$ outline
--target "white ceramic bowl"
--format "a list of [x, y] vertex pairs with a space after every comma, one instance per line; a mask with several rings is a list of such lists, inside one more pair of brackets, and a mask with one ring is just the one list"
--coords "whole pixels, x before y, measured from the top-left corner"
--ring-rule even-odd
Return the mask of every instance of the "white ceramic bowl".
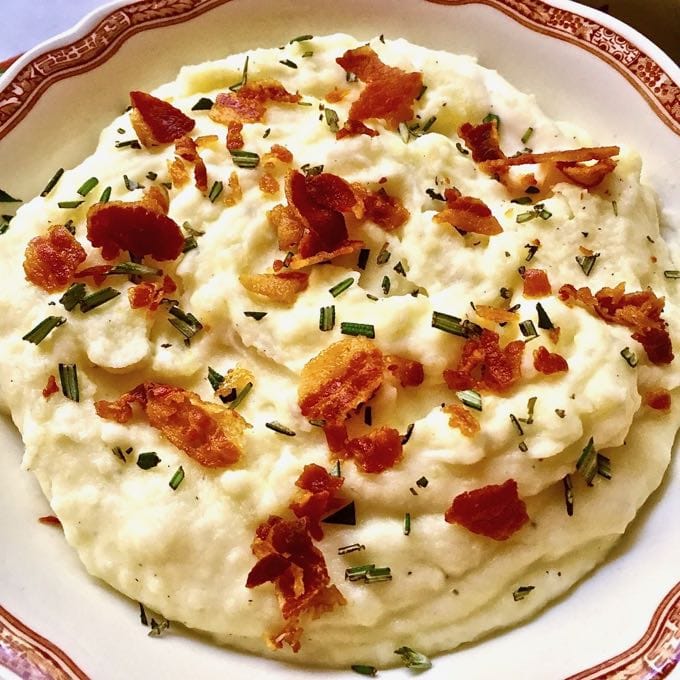
[[[680, 235], [680, 69], [648, 40], [619, 21], [566, 0], [395, 0], [327, 2], [319, 0], [146, 0], [112, 2], [86, 17], [75, 28], [29, 51], [0, 78], [0, 187], [26, 199], [38, 193], [57, 168], [74, 166], [94, 149], [99, 130], [126, 106], [129, 89], [148, 89], [173, 78], [180, 66], [257, 46], [275, 46], [300, 33], [322, 34], [343, 31], [365, 39], [381, 33], [427, 46], [476, 55], [482, 65], [498, 69], [518, 88], [535, 93], [548, 115], [579, 123], [604, 144], [625, 144], [641, 151], [646, 180], [658, 193], [663, 230], [677, 251]], [[0, 677], [47, 678], [229, 678], [266, 677], [272, 679], [358, 677], [350, 672], [309, 671], [215, 647], [209, 641], [178, 631], [162, 639], [149, 639], [138, 621], [137, 606], [87, 575], [57, 529], [37, 523], [37, 517], [51, 513], [34, 479], [20, 468], [21, 442], [7, 418], [0, 421]], [[426, 678], [504, 679], [666, 678], [680, 660], [680, 492], [680, 462], [675, 459], [663, 483], [605, 564], [564, 598], [526, 624], [436, 659]], [[411, 678], [411, 672], [398, 669], [379, 673], [386, 678]]]

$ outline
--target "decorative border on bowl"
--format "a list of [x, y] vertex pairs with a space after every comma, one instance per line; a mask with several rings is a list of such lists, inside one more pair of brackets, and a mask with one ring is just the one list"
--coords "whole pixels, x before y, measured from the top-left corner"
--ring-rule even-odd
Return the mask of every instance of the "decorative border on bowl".
[[89, 680], [87, 675], [78, 667], [68, 655], [51, 642], [40, 635], [24, 624], [0, 605], [0, 665], [8, 669], [24, 680]]
[[[231, 0], [140, 0], [109, 13], [84, 36], [66, 45], [37, 56], [21, 69], [0, 93], [0, 139], [9, 133], [28, 113], [34, 104], [47, 88], [60, 80], [92, 70], [115, 54], [125, 40], [142, 31], [184, 22]], [[541, 0], [424, 0], [436, 4], [454, 6], [472, 4], [484, 4], [502, 12], [531, 30], [574, 44], [601, 58], [623, 75], [671, 130], [680, 133], [680, 86], [648, 55], [617, 32], [591, 19], [549, 5]], [[618, 656], [571, 676], [566, 680], [660, 680], [668, 676], [680, 661], [680, 582], [667, 595], [656, 610], [649, 626], [639, 642]], [[27, 680], [89, 680], [65, 652], [21, 622], [0, 606], [0, 664]], [[1, 67], [8, 67], [14, 60], [7, 60]]]

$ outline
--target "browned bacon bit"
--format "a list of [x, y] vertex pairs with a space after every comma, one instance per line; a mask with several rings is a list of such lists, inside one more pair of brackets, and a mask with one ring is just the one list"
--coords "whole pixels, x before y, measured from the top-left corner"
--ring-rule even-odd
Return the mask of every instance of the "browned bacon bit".
[[87, 236], [93, 246], [102, 248], [102, 257], [106, 260], [112, 260], [122, 251], [128, 251], [133, 255], [140, 258], [149, 255], [159, 261], [176, 259], [182, 252], [184, 244], [184, 237], [178, 225], [170, 218], [163, 214], [149, 208], [148, 202], [143, 201], [127, 202], [116, 201], [94, 204], [87, 212]]
[[204, 467], [213, 468], [227, 467], [238, 460], [242, 452], [244, 430], [249, 426], [235, 410], [205, 402], [195, 393], [171, 385], [148, 382], [139, 385], [112, 402], [103, 400], [95, 402], [95, 410], [100, 417], [126, 424], [133, 416], [131, 404], [137, 403], [141, 406], [150, 425], [158, 430], [174, 445]]
[[372, 118], [383, 119], [389, 129], [397, 129], [399, 123], [409, 120], [413, 117], [413, 104], [422, 89], [422, 72], [406, 72], [398, 68], [388, 66], [382, 62], [374, 50], [367, 45], [344, 52], [343, 56], [335, 60], [346, 72], [354, 73], [358, 79], [366, 84], [359, 97], [350, 107], [349, 120], [365, 121]]
[[585, 165], [574, 163], [559, 161], [556, 162], [557, 169], [567, 177], [571, 183], [587, 188], [591, 188], [596, 186], [602, 182], [606, 176], [614, 170], [616, 166], [616, 162], [610, 158], [604, 158], [591, 165]]
[[127, 292], [129, 303], [132, 309], [146, 308], [150, 311], [156, 311], [163, 299], [177, 290], [177, 286], [173, 279], [166, 274], [161, 282], [143, 282], [129, 288]]
[[547, 335], [553, 344], [557, 344], [559, 340], [561, 329], [560, 327], [554, 327], [545, 331]]
[[505, 309], [484, 305], [475, 305], [475, 311], [478, 316], [482, 318], [499, 324], [517, 321], [519, 317], [518, 313], [509, 311]]
[[668, 412], [671, 407], [671, 394], [667, 389], [659, 388], [647, 392], [644, 396], [644, 401], [646, 405], [653, 409]]
[[278, 192], [279, 188], [279, 182], [274, 176], [267, 172], [262, 175], [259, 180], [258, 185], [261, 191], [266, 194], [274, 194]]
[[306, 517], [308, 521], [308, 531], [317, 542], [323, 538], [323, 530], [320, 523], [321, 519], [341, 508], [347, 504], [346, 500], [336, 497], [336, 493], [344, 483], [344, 478], [330, 475], [323, 467], [315, 464], [309, 464], [304, 467], [303, 471], [295, 484], [301, 490], [289, 506], [298, 518]]
[[263, 81], [250, 82], [243, 86], [236, 92], [218, 94], [215, 103], [209, 113], [210, 118], [218, 123], [226, 124], [230, 122], [251, 123], [257, 122], [262, 120], [267, 109], [267, 104], [270, 102], [295, 104], [301, 100], [299, 93], [293, 94], [287, 91], [279, 81], [273, 80], [261, 80]]
[[295, 302], [299, 294], [308, 287], [309, 274], [301, 272], [283, 272], [274, 274], [241, 275], [239, 279], [242, 285], [249, 291], [266, 297], [273, 301], [285, 304], [291, 304]]
[[446, 523], [459, 524], [474, 533], [479, 534], [498, 541], [506, 540], [523, 527], [529, 520], [524, 501], [519, 497], [517, 484], [514, 479], [509, 479], [500, 485], [488, 485], [481, 488], [462, 493], [454, 498], [451, 506], [445, 513]]
[[336, 85], [332, 90], [327, 93], [324, 98], [327, 102], [332, 103], [336, 103], [343, 100], [349, 93], [349, 89], [345, 88], [341, 88]]
[[523, 281], [523, 296], [530, 298], [537, 298], [546, 296], [552, 294], [552, 289], [546, 271], [541, 269], [526, 269], [522, 275]]
[[172, 184], [175, 188], [179, 188], [185, 185], [189, 181], [189, 176], [184, 162], [179, 158], [175, 158], [172, 162], [168, 160], [168, 170]]
[[266, 214], [270, 223], [276, 229], [278, 240], [278, 245], [281, 250], [286, 250], [300, 241], [304, 232], [305, 224], [293, 207], [278, 204]]
[[365, 473], [379, 473], [396, 465], [403, 457], [402, 437], [395, 428], [379, 427], [370, 431], [367, 435], [352, 439], [347, 442], [345, 449], [347, 457], [351, 457], [359, 468]]
[[565, 372], [569, 370], [567, 361], [559, 354], [555, 353], [551, 353], [543, 346], [541, 346], [533, 351], [533, 364], [535, 369], [539, 372], [548, 375], [561, 372]]
[[290, 262], [290, 268], [295, 270], [304, 268], [316, 264], [329, 261], [341, 256], [350, 254], [359, 250], [364, 247], [364, 241], [345, 241], [345, 244], [332, 251], [321, 251], [307, 258], [302, 258], [298, 255], [295, 255]]
[[42, 394], [45, 399], [49, 399], [51, 396], [59, 391], [56, 381], [55, 375], [49, 375], [46, 385], [42, 390]]
[[244, 145], [244, 141], [242, 135], [243, 124], [236, 121], [230, 121], [228, 124], [228, 128], [226, 142], [226, 146], [228, 150], [235, 150], [242, 149]]
[[170, 143], [187, 134], [195, 127], [195, 121], [174, 106], [145, 92], [137, 91], [131, 91], [130, 98], [133, 108], [130, 116], [131, 122], [137, 134], [142, 145], [147, 147]]
[[497, 125], [495, 121], [492, 121], [474, 126], [469, 123], [465, 123], [459, 128], [458, 132], [459, 136], [463, 139], [466, 145], [471, 152], [473, 160], [478, 163], [489, 161], [502, 160], [507, 158], [501, 149], [500, 144]]
[[228, 182], [228, 187], [229, 191], [224, 193], [224, 197], [223, 201], [225, 205], [232, 206], [238, 203], [242, 197], [242, 191], [237, 173], [234, 170], [230, 175]]
[[268, 582], [274, 583], [280, 609], [286, 624], [280, 632], [272, 635], [269, 641], [276, 649], [288, 644], [295, 653], [300, 649], [300, 638], [303, 632], [299, 620], [304, 614], [316, 618], [337, 606], [345, 604], [345, 599], [337, 588], [330, 583], [330, 579], [323, 555], [313, 544], [306, 519], [285, 520], [277, 516], [271, 516], [259, 525], [251, 548], [258, 561], [248, 575], [245, 587], [252, 588]]
[[294, 158], [292, 152], [283, 145], [273, 144], [269, 152], [268, 152], [262, 156], [262, 163], [265, 168], [270, 169], [275, 168], [278, 164], [287, 165], [291, 164]]
[[445, 196], [448, 206], [434, 217], [434, 221], [440, 223], [446, 223], [462, 231], [490, 236], [501, 233], [503, 229], [486, 204], [478, 198], [462, 196], [458, 190], [454, 188], [445, 189]]
[[358, 337], [350, 337], [332, 344], [309, 361], [302, 370], [298, 390], [298, 401], [302, 414], [309, 419], [325, 420], [329, 424], [341, 424], [357, 408], [373, 396], [383, 382], [383, 354], [368, 338]]
[[78, 267], [87, 257], [85, 250], [75, 238], [64, 226], [54, 225], [49, 228], [47, 234], [35, 237], [28, 244], [25, 251], [23, 267], [27, 280], [50, 293], [64, 289], [71, 281]]
[[346, 445], [349, 439], [346, 425], [343, 423], [341, 424], [328, 424], [324, 425], [323, 429], [329, 450], [335, 454], [343, 454], [338, 457], [343, 457], [345, 454]]
[[506, 391], [516, 383], [521, 377], [521, 364], [525, 343], [520, 340], [510, 342], [502, 349], [499, 345], [499, 335], [489, 330], [483, 329], [480, 335], [466, 340], [456, 370], [446, 369], [443, 374], [448, 387], [455, 390], [476, 389], [486, 390], [500, 394]]
[[336, 134], [336, 139], [340, 140], [346, 137], [352, 136], [365, 135], [372, 137], [378, 136], [378, 131], [365, 125], [363, 122], [351, 119], [349, 119], [338, 131]]
[[175, 151], [178, 156], [184, 160], [194, 165], [194, 178], [196, 188], [203, 192], [207, 192], [207, 169], [204, 162], [198, 153], [196, 143], [190, 137], [186, 136], [179, 139], [175, 142]]
[[56, 516], [52, 515], [38, 517], [38, 521], [43, 524], [48, 525], [60, 527], [62, 526], [61, 522]]
[[459, 404], [451, 404], [444, 407], [443, 411], [450, 415], [449, 422], [449, 426], [460, 430], [463, 435], [467, 437], [473, 437], [476, 433], [480, 431], [480, 426], [479, 422], [469, 409]]
[[91, 277], [96, 286], [100, 286], [106, 279], [111, 268], [111, 265], [95, 265], [78, 271], [74, 275], [74, 279], [79, 279]]
[[384, 188], [380, 188], [377, 192], [368, 192], [363, 196], [364, 212], [364, 216], [372, 221], [386, 231], [391, 231], [401, 226], [407, 221], [410, 216], [409, 211], [404, 207], [399, 199], [388, 194]]
[[625, 293], [625, 284], [621, 283], [615, 288], [605, 287], [593, 295], [588, 287], [576, 288], [568, 283], [559, 288], [559, 298], [569, 306], [579, 305], [607, 322], [627, 327], [633, 331], [632, 338], [641, 343], [649, 359], [654, 364], [669, 364], [674, 358], [671, 342], [666, 323], [661, 316], [664, 306], [664, 298], [656, 296], [651, 289], [629, 293]]
[[385, 356], [385, 366], [399, 381], [402, 387], [419, 386], [424, 381], [424, 369], [423, 364], [417, 361], [394, 355]]

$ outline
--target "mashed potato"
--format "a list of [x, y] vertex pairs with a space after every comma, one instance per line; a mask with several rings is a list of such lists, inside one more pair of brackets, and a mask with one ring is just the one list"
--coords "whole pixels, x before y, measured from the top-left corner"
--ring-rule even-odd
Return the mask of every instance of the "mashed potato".
[[[573, 181], [552, 162], [515, 167], [483, 166], [471, 140], [458, 135], [463, 124], [498, 129], [504, 157], [608, 144], [545, 116], [533, 100], [472, 59], [417, 47], [402, 40], [369, 42], [388, 75], [354, 74], [335, 60], [360, 45], [348, 35], [304, 36], [279, 49], [262, 49], [181, 70], [177, 80], [153, 92], [192, 119], [189, 148], [155, 138], [141, 100], [103, 131], [95, 154], [62, 175], [52, 190], [21, 207], [1, 241], [5, 283], [0, 291], [1, 395], [25, 441], [24, 467], [35, 473], [73, 548], [91, 574], [168, 618], [234, 647], [317, 665], [393, 664], [402, 645], [430, 655], [532, 616], [602, 561], [664, 475], [677, 423], [678, 364], [638, 339], [647, 322], [678, 347], [680, 322], [674, 267], [660, 236], [653, 193], [640, 182], [641, 159], [625, 148], [592, 188]], [[308, 586], [292, 554], [267, 548], [286, 570], [249, 589], [245, 582], [265, 553], [251, 550], [256, 531], [273, 515], [293, 523], [292, 501], [309, 498], [295, 481], [313, 463], [345, 479], [323, 517], [352, 502], [354, 511], [332, 517], [312, 541], [335, 589], [334, 603], [293, 616], [300, 647], [295, 655], [286, 643], [282, 573], [295, 580], [295, 596]], [[185, 244], [174, 258], [159, 257], [154, 245], [119, 275], [101, 269], [102, 280], [72, 272], [50, 288], [24, 268], [30, 241], [65, 223], [84, 250], [77, 270], [131, 261], [126, 252], [111, 254], [92, 244], [93, 207], [108, 198], [140, 205], [131, 227], [174, 223]], [[405, 382], [388, 369], [332, 423], [343, 440], [331, 454], [320, 420], [300, 405], [323, 381], [324, 349], [332, 347], [423, 367], [423, 376]], [[303, 267], [299, 235], [286, 244], [271, 211], [296, 205], [293, 176], [316, 193], [328, 175], [343, 192], [349, 186], [357, 202], [338, 210], [332, 191], [312, 207], [348, 227], [348, 250]], [[569, 294], [565, 284], [595, 292], [624, 282], [626, 294], [649, 289], [666, 300], [660, 317], [631, 298], [628, 322]], [[519, 356], [512, 381], [495, 388], [488, 376], [490, 355], [468, 371], [464, 355], [491, 333], [500, 352], [514, 342]], [[420, 85], [400, 116], [381, 90], [375, 116], [358, 116], [355, 104], [371, 86], [401, 75]], [[244, 87], [275, 80], [293, 97], [264, 98], [258, 119], [220, 104], [225, 95], [245, 108]], [[378, 430], [399, 433], [395, 455], [376, 473], [358, 451]], [[170, 386], [180, 405], [173, 414], [154, 412], [154, 385]], [[203, 444], [223, 462], [190, 456], [190, 439], [205, 436], [207, 422], [218, 428]], [[362, 367], [324, 384], [333, 405]], [[368, 210], [368, 196], [393, 199], [385, 211], [400, 224], [380, 224], [382, 212]], [[121, 293], [87, 310], [77, 298], [109, 288]], [[278, 280], [257, 275], [298, 272], [298, 289], [281, 293]], [[42, 339], [28, 333], [47, 317], [65, 318]], [[488, 494], [515, 483], [511, 501], [495, 507]], [[551, 291], [530, 294], [532, 271], [546, 275]], [[478, 529], [463, 507], [472, 500], [491, 529]], [[558, 370], [547, 374], [534, 354], [544, 347]], [[477, 210], [486, 226], [476, 233], [461, 217]], [[369, 129], [336, 138], [350, 118]], [[133, 310], [130, 302], [143, 292], [157, 297]], [[509, 536], [493, 536], [510, 514]], [[119, 398], [132, 393], [129, 416]], [[274, 293], [256, 293], [274, 280]]]

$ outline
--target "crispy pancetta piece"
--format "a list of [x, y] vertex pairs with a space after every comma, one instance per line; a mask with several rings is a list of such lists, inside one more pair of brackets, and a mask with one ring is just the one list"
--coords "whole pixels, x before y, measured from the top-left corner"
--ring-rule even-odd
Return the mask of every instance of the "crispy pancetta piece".
[[87, 257], [85, 250], [75, 238], [63, 225], [52, 225], [46, 234], [31, 239], [27, 245], [24, 256], [23, 268], [27, 280], [50, 293], [62, 290], [67, 287], [72, 280], [79, 266]]
[[465, 143], [472, 155], [473, 160], [477, 163], [481, 163], [489, 161], [503, 160], [507, 158], [500, 147], [500, 143], [497, 126], [495, 120], [487, 123], [482, 123], [478, 125], [473, 125], [469, 123], [465, 123], [459, 128], [458, 133]]
[[347, 137], [362, 135], [373, 137], [378, 136], [378, 131], [365, 125], [363, 122], [349, 118], [346, 122], [338, 131], [336, 134], [336, 139], [340, 140]]
[[632, 330], [632, 338], [641, 343], [650, 361], [657, 365], [670, 363], [674, 358], [671, 341], [666, 322], [661, 316], [664, 306], [664, 298], [656, 296], [651, 289], [629, 293], [625, 293], [625, 284], [621, 283], [615, 288], [605, 287], [593, 295], [588, 287], [576, 288], [568, 283], [559, 289], [559, 298], [569, 306], [579, 305], [607, 322], [627, 327]]
[[545, 270], [528, 268], [524, 270], [522, 275], [523, 281], [523, 295], [528, 298], [536, 298], [548, 296], [552, 293], [552, 288]]
[[235, 121], [229, 121], [226, 142], [227, 149], [231, 151], [234, 150], [242, 149], [244, 145], [244, 141], [242, 135], [243, 123]]
[[194, 165], [194, 179], [196, 188], [203, 193], [207, 192], [208, 185], [206, 165], [198, 153], [197, 145], [193, 139], [187, 136], [184, 136], [175, 141], [175, 152], [179, 158]]
[[222, 93], [217, 96], [216, 100], [209, 113], [210, 118], [215, 122], [227, 125], [231, 122], [244, 123], [252, 123], [262, 121], [267, 110], [267, 106], [270, 102], [295, 104], [301, 100], [301, 95], [297, 93], [293, 94], [287, 91], [283, 85], [278, 81], [272, 79], [249, 82], [241, 87], [237, 92]]
[[385, 189], [381, 187], [376, 191], [371, 191], [365, 190], [361, 198], [363, 205], [363, 216], [372, 221], [386, 231], [392, 231], [406, 223], [410, 216], [409, 212], [397, 197], [389, 195]]
[[423, 364], [417, 361], [394, 355], [385, 356], [385, 368], [398, 379], [402, 387], [409, 387], [421, 385], [424, 379], [424, 369]]
[[482, 535], [497, 541], [502, 541], [506, 540], [523, 527], [529, 520], [524, 501], [519, 497], [517, 484], [514, 479], [510, 479], [499, 485], [491, 485], [459, 494], [454, 498], [450, 507], [445, 514], [446, 522], [460, 525], [474, 533]]
[[133, 416], [132, 405], [136, 403], [141, 407], [150, 425], [161, 432], [170, 442], [204, 467], [213, 468], [226, 467], [238, 461], [242, 452], [244, 431], [250, 425], [234, 410], [203, 401], [197, 394], [172, 385], [147, 382], [139, 385], [112, 402], [103, 400], [95, 402], [95, 410], [100, 417], [122, 423], [128, 422]]
[[403, 458], [403, 446], [401, 441], [402, 437], [396, 429], [387, 427], [379, 427], [373, 429], [366, 435], [351, 439], [345, 443], [343, 458], [352, 458], [359, 469], [367, 473], [379, 473], [396, 465]]
[[445, 192], [447, 207], [441, 211], [433, 218], [435, 222], [448, 224], [461, 231], [489, 236], [502, 233], [503, 229], [486, 204], [478, 198], [463, 196], [456, 188], [447, 188]]
[[518, 312], [512, 312], [508, 310], [492, 306], [482, 305], [475, 305], [475, 311], [478, 316], [482, 318], [499, 324], [503, 323], [516, 322], [519, 318]]
[[568, 362], [560, 354], [554, 353], [550, 353], [543, 345], [533, 351], [533, 363], [535, 370], [546, 375], [551, 375], [556, 373], [565, 372], [569, 370]]
[[346, 72], [355, 74], [365, 85], [359, 97], [350, 108], [349, 119], [363, 122], [369, 119], [382, 119], [389, 129], [395, 130], [401, 122], [413, 119], [413, 105], [422, 88], [422, 72], [406, 72], [398, 68], [388, 66], [382, 62], [374, 50], [369, 45], [345, 51], [342, 57], [335, 60]]
[[341, 425], [347, 417], [363, 403], [369, 400], [382, 384], [384, 361], [382, 352], [368, 339], [361, 337], [350, 337], [332, 344], [309, 361], [303, 368], [298, 389], [298, 401], [302, 415], [309, 419], [324, 420], [328, 424]]
[[270, 274], [240, 275], [239, 280], [245, 289], [251, 292], [264, 296], [275, 302], [286, 304], [293, 304], [300, 293], [308, 288], [309, 274], [302, 272], [294, 272], [290, 271]]
[[131, 103], [133, 108], [130, 114], [131, 123], [142, 145], [148, 147], [170, 143], [188, 134], [195, 126], [194, 120], [172, 105], [147, 93], [139, 91], [131, 91], [130, 96]]
[[42, 390], [42, 394], [45, 399], [49, 399], [51, 396], [59, 391], [59, 387], [57, 385], [55, 376], [51, 374], [48, 378], [46, 385]]
[[659, 410], [667, 412], [670, 411], [671, 405], [671, 394], [666, 388], [658, 388], [647, 392], [644, 396], [644, 403], [652, 409]]
[[443, 374], [447, 386], [451, 389], [458, 390], [475, 389], [488, 391], [499, 394], [506, 392], [521, 378], [521, 363], [525, 345], [523, 341], [512, 341], [502, 348], [499, 345], [499, 335], [487, 329], [483, 329], [480, 335], [466, 340], [457, 367], [453, 369], [446, 369]]
[[476, 433], [480, 431], [480, 425], [478, 420], [467, 407], [455, 403], [445, 406], [442, 410], [449, 415], [449, 426], [460, 430], [463, 435], [467, 437], [473, 437]]
[[168, 275], [164, 275], [162, 280], [153, 282], [143, 282], [130, 287], [127, 292], [129, 302], [131, 309], [138, 309], [145, 308], [151, 311], [157, 310], [160, 304], [163, 299], [177, 290], [177, 286], [173, 279]]

